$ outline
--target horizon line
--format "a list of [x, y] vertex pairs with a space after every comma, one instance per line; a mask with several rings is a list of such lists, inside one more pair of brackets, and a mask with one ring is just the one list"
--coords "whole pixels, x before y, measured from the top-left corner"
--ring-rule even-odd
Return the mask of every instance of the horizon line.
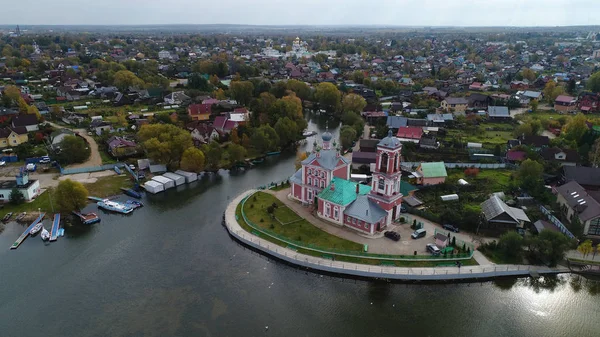
[[11, 23], [0, 24], [0, 27], [25, 26], [39, 27], [50, 26], [85, 26], [108, 27], [154, 26], [240, 26], [263, 27], [387, 27], [410, 28], [429, 28], [433, 27], [438, 28], [554, 28], [559, 27], [563, 28], [574, 27], [596, 27], [600, 28], [600, 24], [555, 25], [535, 25], [531, 26], [525, 25], [507, 25], [503, 26], [499, 25], [492, 25], [488, 26], [482, 25], [409, 25], [387, 24], [249, 24], [227, 23], [150, 23], [128, 24], [106, 24], [102, 23], [92, 24], [84, 24], [80, 23], [74, 24], [49, 24], [39, 23], [33, 24]]

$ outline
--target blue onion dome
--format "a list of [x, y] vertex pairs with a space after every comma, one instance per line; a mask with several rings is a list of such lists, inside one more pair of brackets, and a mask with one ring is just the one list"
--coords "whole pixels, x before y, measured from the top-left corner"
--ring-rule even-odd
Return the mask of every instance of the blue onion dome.
[[324, 142], [330, 142], [333, 137], [333, 135], [329, 132], [327, 131], [323, 133], [321, 137]]

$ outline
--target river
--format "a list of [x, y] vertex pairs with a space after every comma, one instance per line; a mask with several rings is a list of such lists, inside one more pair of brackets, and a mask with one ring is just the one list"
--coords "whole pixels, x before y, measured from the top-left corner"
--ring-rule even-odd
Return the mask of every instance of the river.
[[[87, 209], [99, 212], [103, 222], [87, 227], [80, 226], [67, 228], [67, 235], [54, 243], [44, 244], [39, 237], [29, 238], [15, 251], [7, 249], [24, 228], [11, 222], [0, 236], [0, 337], [50, 336], [71, 337], [96, 336], [413, 336], [597, 336], [600, 330], [600, 283], [574, 276], [531, 279], [527, 278], [494, 282], [463, 284], [393, 284], [348, 280], [299, 271], [251, 251], [232, 240], [221, 225], [221, 216], [229, 200], [246, 189], [284, 179], [293, 173], [294, 154], [270, 158], [257, 168], [241, 173], [221, 172], [192, 185], [145, 198], [145, 207], [127, 216], [104, 213], [91, 204]], [[308, 126], [312, 130], [325, 130], [322, 122]]]

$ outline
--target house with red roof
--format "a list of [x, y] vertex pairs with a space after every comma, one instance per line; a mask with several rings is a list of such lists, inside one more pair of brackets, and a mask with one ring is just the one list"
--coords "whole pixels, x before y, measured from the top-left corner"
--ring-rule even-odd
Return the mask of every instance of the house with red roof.
[[207, 104], [201, 103], [203, 104], [193, 104], [189, 105], [187, 110], [190, 117], [192, 121], [208, 121], [210, 117], [211, 111], [211, 104]]
[[566, 95], [560, 95], [555, 99], [554, 108], [556, 111], [567, 112], [572, 112], [576, 111], [577, 107], [577, 99], [574, 97]]
[[232, 120], [229, 119], [227, 115], [222, 115], [215, 118], [213, 125], [216, 130], [220, 132], [226, 133], [230, 133], [233, 129], [238, 127], [240, 124], [239, 122]]
[[403, 126], [398, 128], [397, 134], [397, 138], [402, 142], [408, 142], [419, 143], [423, 134], [423, 130], [421, 127], [407, 126]]

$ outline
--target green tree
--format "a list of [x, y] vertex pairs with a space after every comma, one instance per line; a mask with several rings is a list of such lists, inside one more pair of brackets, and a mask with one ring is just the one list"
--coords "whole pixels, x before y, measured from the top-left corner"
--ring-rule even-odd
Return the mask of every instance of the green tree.
[[550, 266], [556, 266], [556, 264], [564, 258], [564, 254], [569, 248], [570, 241], [566, 236], [559, 232], [547, 230], [542, 230], [538, 235], [533, 237], [528, 240], [528, 251], [531, 261], [537, 261], [546, 263]]
[[28, 106], [27, 110], [27, 114], [32, 114], [36, 115], [37, 120], [39, 121], [41, 119], [41, 115], [37, 107], [33, 105], [29, 106]]
[[283, 147], [288, 145], [296, 140], [296, 136], [298, 133], [296, 129], [296, 123], [287, 117], [278, 120], [275, 124], [274, 128], [277, 133], [279, 137], [279, 146]]
[[523, 237], [515, 231], [509, 231], [501, 236], [498, 243], [498, 247], [504, 256], [508, 258], [510, 262], [517, 263], [521, 263], [521, 256], [523, 252], [522, 245], [523, 247]]
[[133, 72], [126, 70], [121, 70], [116, 72], [114, 76], [114, 84], [119, 90], [123, 91], [130, 87], [137, 87], [142, 88], [145, 84], [143, 80], [136, 76]]
[[231, 164], [235, 164], [244, 160], [247, 154], [247, 150], [242, 146], [237, 144], [229, 144], [226, 151], [228, 155], [229, 160]]
[[536, 73], [532, 70], [528, 68], [524, 68], [526, 69], [523, 69], [522, 74], [523, 78], [528, 80], [529, 82], [533, 82], [537, 77]]
[[587, 121], [586, 116], [581, 113], [579, 113], [568, 122], [565, 126], [562, 135], [566, 140], [578, 142], [576, 143], [580, 145], [581, 140], [588, 130]]
[[250, 138], [250, 142], [253, 147], [260, 153], [265, 153], [271, 151], [276, 150], [280, 142], [279, 137], [277, 133], [271, 126], [267, 124], [268, 125], [262, 125], [258, 128], [254, 129], [252, 136]]
[[213, 141], [210, 143], [202, 146], [202, 152], [204, 152], [206, 160], [206, 166], [210, 169], [215, 170], [219, 168], [221, 159], [223, 155], [223, 150], [220, 145], [220, 144], [215, 141]]
[[183, 170], [197, 173], [202, 171], [204, 169], [205, 161], [205, 157], [203, 152], [199, 149], [195, 147], [188, 147], [183, 153], [181, 158], [180, 167]]
[[533, 112], [537, 112], [538, 106], [539, 106], [539, 102], [536, 100], [532, 100], [530, 103], [530, 107], [532, 111]]
[[594, 142], [593, 146], [592, 146], [589, 154], [588, 157], [591, 165], [596, 168], [600, 166], [600, 138], [597, 138]]
[[22, 192], [16, 187], [14, 187], [11, 191], [9, 197], [9, 201], [14, 205], [19, 205], [25, 202], [25, 198]]
[[304, 82], [292, 79], [287, 81], [286, 86], [288, 90], [293, 91], [296, 95], [296, 96], [302, 100], [307, 100], [310, 98], [311, 94], [311, 90], [309, 86]]
[[525, 123], [519, 125], [514, 129], [513, 134], [515, 137], [526, 136], [530, 136], [534, 134], [533, 131], [532, 125], [529, 123]]
[[60, 149], [56, 156], [57, 161], [62, 164], [82, 163], [89, 158], [91, 151], [88, 145], [83, 138], [77, 136], [71, 135], [66, 135], [63, 139], [59, 144]]
[[600, 71], [599, 71], [597, 72], [596, 72], [590, 76], [587, 82], [587, 88], [593, 92], [599, 93], [600, 91]]
[[347, 112], [348, 111], [359, 113], [363, 111], [363, 110], [367, 104], [366, 100], [361, 96], [356, 94], [351, 93], [345, 96], [344, 97], [342, 103], [343, 111]]
[[358, 84], [363, 84], [365, 77], [364, 73], [361, 71], [357, 70], [352, 73], [351, 77], [354, 82]]
[[81, 209], [87, 205], [88, 192], [84, 185], [79, 182], [66, 179], [67, 180], [60, 181], [56, 189], [55, 194], [54, 200], [56, 200], [58, 209], [63, 213], [70, 212]]
[[254, 89], [252, 82], [248, 81], [233, 81], [230, 85], [229, 92], [232, 98], [236, 100], [239, 103], [243, 105], [247, 105], [253, 97]]
[[543, 188], [543, 174], [544, 168], [542, 164], [536, 161], [528, 159], [523, 161], [518, 170], [516, 174], [519, 185], [527, 191], [532, 194], [541, 189], [539, 188]]
[[323, 107], [327, 110], [331, 112], [335, 112], [339, 111], [341, 104], [341, 94], [337, 87], [333, 84], [328, 82], [323, 82], [317, 85], [314, 96], [317, 102]]
[[148, 124], [141, 127], [137, 135], [146, 151], [149, 158], [158, 163], [165, 164], [170, 168], [174, 169], [178, 167], [184, 151], [193, 146], [192, 139], [190, 133], [185, 130], [171, 124]]
[[549, 104], [553, 104], [556, 98], [560, 95], [564, 93], [564, 89], [555, 82], [551, 80], [550, 81], [546, 83], [543, 93], [545, 98]]
[[567, 86], [567, 92], [571, 94], [575, 94], [576, 92], [576, 83], [575, 79], [571, 78], [568, 83]]
[[340, 141], [343, 148], [349, 148], [352, 146], [352, 142], [355, 141], [357, 135], [356, 131], [353, 127], [345, 125], [340, 129]]
[[212, 86], [209, 82], [205, 77], [198, 73], [192, 73], [188, 79], [188, 87], [190, 88], [208, 92], [212, 90]]

